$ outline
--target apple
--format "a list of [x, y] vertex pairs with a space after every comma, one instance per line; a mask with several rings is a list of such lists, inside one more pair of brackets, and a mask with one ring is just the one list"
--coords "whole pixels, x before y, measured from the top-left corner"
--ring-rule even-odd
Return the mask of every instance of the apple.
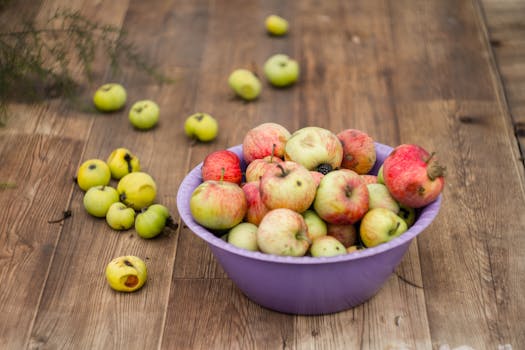
[[99, 186], [95, 186], [88, 189], [84, 195], [83, 200], [83, 204], [87, 212], [91, 215], [97, 217], [105, 217], [109, 209], [112, 204], [119, 201], [119, 195], [116, 189], [110, 186], [104, 185]]
[[133, 292], [141, 288], [145, 283], [147, 279], [147, 267], [143, 260], [136, 256], [121, 256], [112, 260], [106, 267], [105, 273], [106, 279], [111, 288], [117, 291], [124, 292]]
[[190, 211], [195, 221], [206, 228], [213, 230], [228, 230], [240, 223], [243, 219], [246, 213], [248, 206], [244, 192], [240, 186], [234, 183], [220, 180], [207, 180], [196, 187], [192, 193], [190, 200]]
[[262, 87], [261, 83], [259, 79], [254, 73], [249, 70], [245, 69], [235, 69], [230, 75], [228, 79], [228, 83], [230, 87], [238, 96], [247, 101], [255, 100], [259, 96], [261, 92]]
[[243, 190], [247, 201], [247, 209], [244, 220], [255, 225], [259, 225], [260, 222], [269, 210], [267, 206], [263, 202], [261, 198], [260, 191], [260, 181], [250, 181], [252, 182], [247, 182], [242, 185]]
[[134, 225], [135, 219], [135, 211], [133, 208], [127, 207], [124, 203], [120, 202], [113, 202], [109, 208], [106, 214], [106, 221], [111, 228], [115, 230], [125, 230], [130, 229]]
[[301, 164], [309, 170], [323, 170], [323, 174], [327, 174], [331, 170], [339, 168], [343, 157], [343, 148], [337, 136], [327, 129], [312, 126], [301, 128], [293, 133], [285, 146], [284, 159], [294, 161]]
[[148, 174], [144, 172], [132, 172], [122, 177], [117, 184], [117, 190], [120, 197], [120, 201], [136, 210], [140, 210], [143, 208], [147, 207], [153, 203], [156, 197], [157, 191], [157, 187], [153, 178]]
[[141, 100], [134, 103], [131, 108], [128, 116], [129, 120], [134, 127], [141, 130], [147, 130], [152, 128], [157, 124], [159, 120], [160, 110], [158, 104], [151, 100]]
[[319, 184], [314, 202], [314, 209], [322, 219], [329, 223], [338, 224], [353, 224], [360, 220], [368, 210], [369, 202], [369, 195], [367, 187], [361, 178], [359, 174], [351, 170], [345, 169], [339, 169], [331, 172], [324, 176]]
[[111, 112], [119, 110], [123, 108], [126, 102], [127, 96], [126, 90], [122, 85], [115, 83], [109, 83], [101, 86], [96, 90], [94, 94], [93, 99], [94, 104], [97, 109], [103, 112]]
[[378, 183], [378, 179], [377, 175], [369, 174], [362, 174], [361, 177], [366, 184], [374, 184]]
[[340, 241], [335, 238], [331, 236], [322, 236], [313, 240], [310, 249], [310, 254], [314, 257], [328, 257], [340, 255], [348, 253], [345, 247]]
[[315, 182], [318, 187], [323, 176], [325, 175], [322, 173], [314, 170], [310, 170], [310, 173], [314, 179]]
[[294, 84], [298, 80], [300, 72], [300, 68], [298, 62], [287, 55], [283, 54], [275, 54], [268, 58], [265, 62], [263, 67], [265, 75], [267, 79], [273, 86], [280, 87], [285, 87]]
[[327, 224], [319, 217], [315, 211], [309, 209], [301, 213], [307, 225], [308, 229], [308, 236], [312, 241], [319, 237], [327, 235]]
[[362, 249], [363, 248], [357, 245], [353, 245], [351, 246], [346, 249], [347, 253], [352, 253]]
[[335, 238], [342, 243], [345, 248], [349, 247], [356, 244], [358, 234], [356, 227], [352, 224], [333, 224], [329, 223], [327, 226], [327, 235], [331, 236]]
[[102, 185], [109, 185], [111, 178], [111, 172], [109, 167], [105, 161], [98, 159], [91, 159], [84, 162], [80, 166], [77, 171], [76, 180], [79, 186], [83, 191], [87, 191], [91, 187]]
[[140, 161], [130, 150], [126, 148], [121, 147], [112, 151], [110, 155], [107, 160], [107, 163], [111, 172], [111, 177], [117, 180], [130, 173], [140, 171]]
[[282, 36], [288, 33], [289, 24], [288, 21], [282, 17], [277, 15], [269, 15], [265, 20], [265, 26], [267, 31], [270, 35], [277, 36]]
[[298, 163], [289, 161], [284, 161], [267, 170], [261, 178], [260, 183], [260, 188], [261, 198], [263, 202], [269, 209], [284, 208], [288, 208], [300, 213], [308, 209], [311, 205], [315, 197], [317, 186], [314, 179], [308, 170]]
[[340, 140], [343, 148], [343, 157], [341, 167], [352, 170], [360, 174], [367, 174], [373, 167], [376, 161], [376, 152], [373, 138], [363, 131], [355, 129], [345, 129], [337, 134], [338, 139]]
[[212, 180], [222, 180], [239, 184], [241, 183], [243, 174], [242, 174], [240, 158], [233, 152], [228, 150], [221, 150], [219, 151], [215, 151], [207, 155], [204, 160], [201, 170], [203, 181]]
[[258, 251], [257, 240], [257, 234], [258, 227], [251, 223], [246, 222], [242, 222], [230, 229], [227, 238], [227, 242], [239, 248], [240, 248], [252, 251]]
[[383, 172], [383, 164], [382, 164], [379, 169], [377, 175], [377, 183], [386, 184], [384, 183]]
[[269, 254], [284, 256], [304, 256], [308, 250], [311, 242], [308, 236], [308, 228], [302, 216], [298, 213], [290, 209], [284, 208], [280, 208], [269, 211], [263, 219], [257, 229], [257, 244], [261, 252]]
[[359, 232], [361, 240], [366, 247], [373, 247], [383, 243], [389, 242], [389, 241], [405, 232], [407, 228], [406, 222], [400, 217], [390, 210], [383, 208], [375, 208], [368, 211], [364, 216], [361, 222]]
[[283, 126], [279, 124], [271, 122], [267, 123], [263, 123], [249, 130], [243, 138], [243, 159], [249, 164], [254, 160], [273, 155], [279, 158], [283, 158], [285, 145], [292, 134]]
[[418, 145], [410, 144], [404, 144], [397, 147], [388, 155], [383, 164], [383, 174], [384, 182], [391, 194], [399, 203], [412, 208], [419, 208], [425, 206], [437, 199], [444, 187], [444, 178], [445, 168], [439, 162], [435, 153], [430, 153]]
[[380, 207], [390, 210], [397, 214], [400, 208], [397, 202], [391, 195], [387, 187], [383, 184], [376, 183], [376, 184], [366, 184], [369, 194], [369, 209]]
[[406, 222], [407, 226], [407, 227], [411, 227], [414, 223], [416, 219], [416, 213], [415, 209], [401, 204], [400, 203], [399, 208], [400, 208], [397, 214], [399, 216]]
[[262, 176], [269, 168], [274, 166], [277, 163], [282, 163], [283, 161], [282, 159], [271, 155], [260, 159], [256, 159], [249, 163], [245, 171], [246, 182], [256, 181], [260, 180]]
[[135, 220], [135, 230], [140, 237], [147, 239], [153, 238], [159, 235], [164, 229], [171, 218], [169, 212], [168, 208], [163, 205], [159, 204], [153, 204], [148, 207], [142, 210], [137, 216]]
[[199, 141], [203, 142], [207, 142], [211, 141], [215, 139], [218, 133], [218, 121], [209, 114], [205, 113], [195, 113], [190, 116], [186, 119], [184, 127], [186, 135]]

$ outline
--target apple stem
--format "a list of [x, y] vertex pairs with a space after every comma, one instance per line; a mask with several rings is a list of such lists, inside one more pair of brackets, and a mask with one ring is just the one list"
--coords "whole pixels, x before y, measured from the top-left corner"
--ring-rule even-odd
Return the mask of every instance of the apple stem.
[[395, 223], [397, 224], [395, 228], [389, 231], [388, 234], [390, 236], [396, 232], [400, 225], [400, 223], [399, 222]]
[[223, 166], [221, 169], [221, 173], [220, 182], [222, 183], [224, 179], [225, 172], [225, 168]]
[[431, 181], [434, 181], [436, 178], [444, 176], [446, 171], [446, 167], [440, 165], [437, 161], [433, 159], [436, 153], [437, 152], [432, 152], [429, 157], [425, 162], [427, 165], [427, 175]]
[[179, 224], [173, 220], [174, 219], [170, 216], [169, 216], [166, 221], [166, 227], [170, 228], [168, 229], [176, 230], [179, 226]]
[[276, 166], [280, 169], [282, 173], [281, 174], [282, 177], [284, 177], [288, 174], [284, 168], [281, 164], [277, 164]]
[[270, 157], [270, 163], [274, 162], [273, 161], [274, 154], [275, 152], [276, 144], [272, 144], [272, 151]]

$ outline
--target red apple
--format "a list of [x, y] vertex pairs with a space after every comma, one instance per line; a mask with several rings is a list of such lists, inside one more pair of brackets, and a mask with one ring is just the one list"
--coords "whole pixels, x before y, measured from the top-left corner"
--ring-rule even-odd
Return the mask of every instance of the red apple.
[[234, 152], [227, 150], [220, 150], [208, 154], [204, 160], [203, 165], [201, 170], [203, 181], [212, 180], [220, 181], [221, 180], [230, 182], [240, 184], [242, 180], [242, 173], [240, 159]]
[[277, 163], [282, 163], [283, 161], [282, 159], [275, 156], [270, 155], [260, 159], [256, 159], [249, 163], [246, 169], [245, 173], [246, 181], [248, 182], [255, 181], [259, 181], [262, 176], [268, 168], [273, 167]]
[[351, 224], [327, 224], [327, 235], [331, 236], [335, 238], [344, 245], [345, 249], [349, 247], [356, 244], [357, 238], [357, 230], [355, 226]]
[[369, 202], [369, 195], [367, 187], [360, 175], [351, 170], [345, 169], [341, 169], [330, 172], [323, 177], [317, 189], [317, 193], [314, 202], [314, 209], [322, 219], [329, 223], [338, 224], [353, 224], [360, 220], [368, 210]]
[[248, 131], [243, 140], [243, 155], [244, 159], [248, 164], [256, 159], [260, 159], [273, 154], [275, 157], [283, 158], [285, 145], [291, 134], [285, 127], [279, 124], [268, 122], [269, 123], [264, 123], [257, 126]]
[[260, 181], [253, 181], [245, 183], [241, 186], [245, 194], [247, 201], [248, 207], [245, 216], [245, 221], [253, 224], [258, 225], [262, 219], [266, 214], [269, 210], [267, 206], [263, 203], [260, 194]]
[[366, 133], [360, 130], [354, 129], [346, 129], [337, 134], [337, 136], [341, 143], [343, 148], [343, 157], [341, 167], [352, 170], [360, 174], [367, 174], [373, 167], [376, 161], [376, 154], [374, 140]]
[[383, 178], [384, 182], [392, 196], [401, 204], [414, 208], [420, 208], [434, 201], [442, 191], [444, 187], [444, 178], [445, 168], [439, 164], [438, 160], [434, 152], [431, 154], [421, 147], [413, 144], [403, 144], [395, 148], [384, 161], [383, 166]]
[[293, 210], [299, 213], [303, 212], [310, 207], [315, 197], [317, 186], [310, 172], [303, 166], [297, 163], [289, 161], [285, 161], [275, 165], [266, 171], [260, 181], [260, 189], [262, 201], [269, 209], [286, 208]]

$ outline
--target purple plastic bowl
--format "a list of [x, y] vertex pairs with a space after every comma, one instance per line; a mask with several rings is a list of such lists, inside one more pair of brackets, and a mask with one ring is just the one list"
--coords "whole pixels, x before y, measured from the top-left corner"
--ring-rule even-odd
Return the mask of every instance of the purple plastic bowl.
[[[406, 252], [412, 240], [428, 226], [438, 214], [442, 196], [421, 210], [414, 225], [399, 237], [381, 245], [334, 257], [283, 257], [240, 249], [226, 242], [195, 222], [190, 212], [189, 203], [192, 192], [202, 182], [200, 162], [185, 178], [178, 189], [177, 201], [180, 217], [193, 232], [207, 242], [213, 254], [226, 273], [237, 286], [249, 299], [266, 308], [285, 313], [308, 315], [334, 313], [354, 307], [366, 301], [375, 295], [393, 272]], [[386, 145], [376, 143], [377, 161], [371, 173], [376, 173], [386, 157], [393, 149]], [[238, 145], [229, 149], [237, 154], [242, 160], [242, 146]]]

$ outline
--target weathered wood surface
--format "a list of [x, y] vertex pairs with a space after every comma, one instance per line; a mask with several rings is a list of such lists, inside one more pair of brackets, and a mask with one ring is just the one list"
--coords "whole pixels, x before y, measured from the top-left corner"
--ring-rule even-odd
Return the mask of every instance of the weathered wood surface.
[[[162, 109], [160, 127], [148, 132], [137, 132], [127, 123], [127, 110], [107, 115], [80, 112], [59, 100], [33, 105], [13, 104], [8, 125], [0, 130], [0, 183], [17, 184], [0, 188], [0, 349], [91, 349], [282, 348], [443, 349], [466, 345], [476, 349], [525, 348], [525, 235], [525, 175], [516, 132], [521, 117], [519, 85], [523, 55], [504, 48], [524, 42], [523, 32], [506, 29], [490, 15], [505, 7], [496, 1], [314, 1], [289, 2], [273, 1], [80, 1], [51, 0], [12, 2], [0, 16], [2, 29], [27, 16], [45, 21], [57, 8], [73, 8], [92, 19], [123, 27], [145, 56], [177, 80], [175, 84], [159, 85], [130, 68], [121, 77], [110, 76], [107, 59], [96, 60], [94, 83], [86, 83], [86, 101], [95, 85], [117, 78], [128, 88], [129, 101], [152, 97]], [[143, 169], [154, 176], [159, 186], [159, 200], [177, 215], [176, 192], [186, 173], [212, 151], [238, 144], [248, 129], [265, 121], [277, 121], [291, 130], [312, 124], [336, 131], [349, 127], [361, 129], [385, 144], [416, 143], [437, 151], [449, 169], [440, 216], [412, 245], [397, 270], [373, 299], [349, 311], [314, 317], [286, 315], [261, 308], [243, 296], [213, 258], [207, 246], [182, 225], [170, 235], [146, 242], [132, 232], [117, 233], [101, 221], [88, 216], [82, 208], [82, 193], [72, 180], [79, 164], [89, 158], [106, 158], [115, 147], [128, 147], [140, 157]], [[261, 99], [247, 104], [233, 97], [225, 81], [234, 68], [247, 67], [261, 72], [264, 59], [276, 52], [288, 53], [301, 61], [302, 80], [291, 89], [273, 89], [265, 84]], [[106, 285], [103, 272], [108, 260], [123, 254], [137, 254], [147, 261], [150, 277], [146, 286], [135, 294], [117, 294]], [[185, 137], [182, 126], [187, 115], [204, 110], [217, 117], [221, 126], [219, 137], [210, 144], [194, 144]], [[289, 18], [292, 32], [282, 39], [266, 36], [262, 23], [271, 12]], [[60, 223], [50, 223], [68, 209], [73, 216]], [[490, 40], [502, 42], [492, 55]]]

